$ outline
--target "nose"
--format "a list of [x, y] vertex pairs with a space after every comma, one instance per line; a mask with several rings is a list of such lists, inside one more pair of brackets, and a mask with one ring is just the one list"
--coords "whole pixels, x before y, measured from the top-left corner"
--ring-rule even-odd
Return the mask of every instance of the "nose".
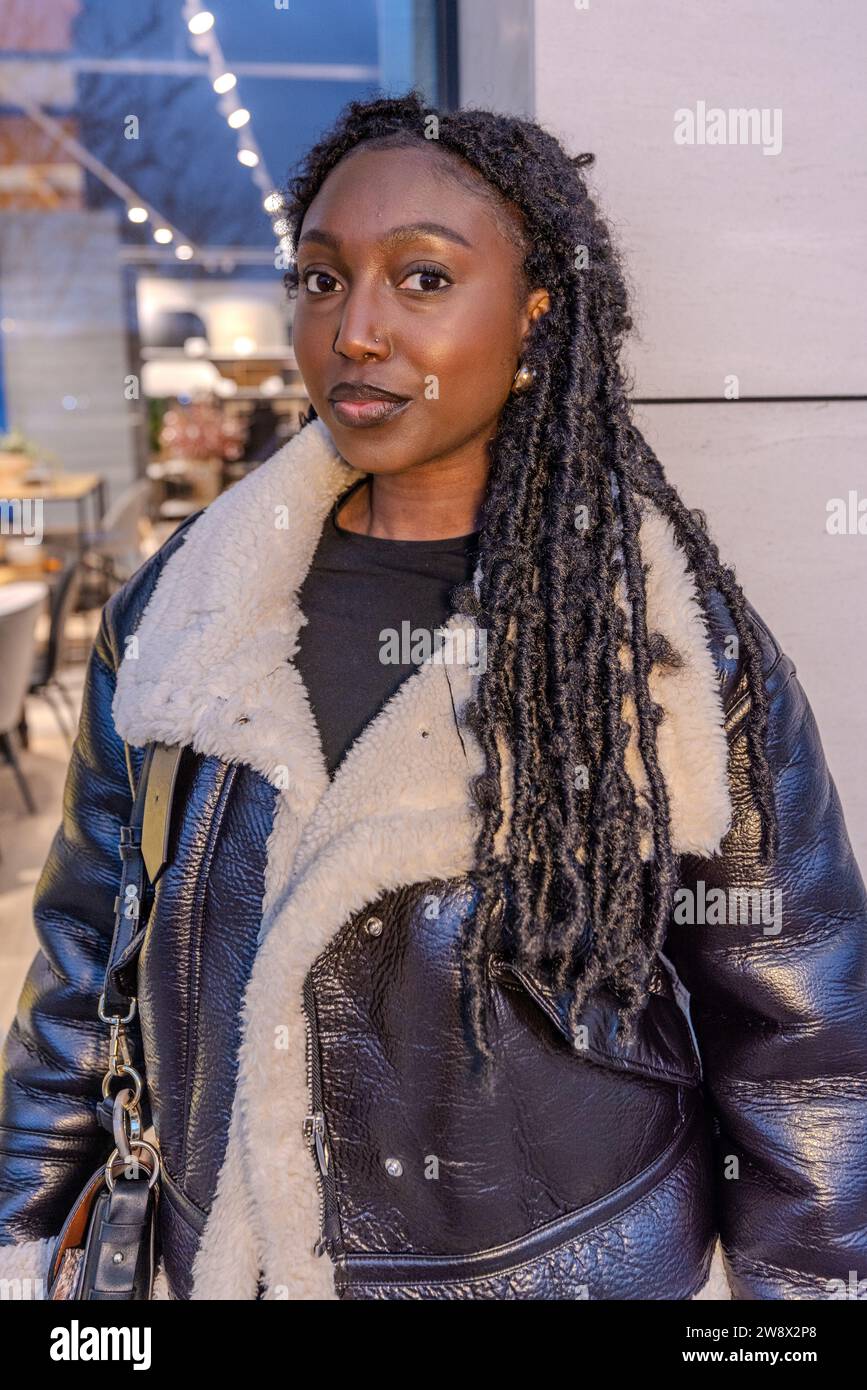
[[334, 352], [350, 360], [357, 361], [373, 358], [384, 361], [390, 354], [389, 337], [382, 324], [382, 316], [373, 297], [356, 291], [347, 291], [343, 304], [339, 323], [333, 346]]

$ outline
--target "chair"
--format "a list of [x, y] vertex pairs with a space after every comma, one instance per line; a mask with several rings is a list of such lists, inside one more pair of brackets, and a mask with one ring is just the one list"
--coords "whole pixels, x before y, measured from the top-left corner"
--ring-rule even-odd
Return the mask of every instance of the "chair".
[[146, 478], [137, 481], [124, 490], [108, 508], [98, 528], [84, 534], [85, 568], [96, 570], [106, 584], [108, 580], [119, 586], [138, 569], [143, 560], [141, 540], [141, 524], [149, 521], [150, 481]]
[[[51, 709], [63, 736], [68, 744], [72, 743], [78, 716], [73, 700], [57, 673], [63, 663], [66, 644], [65, 639], [68, 619], [75, 609], [81, 589], [83, 576], [81, 563], [76, 559], [68, 562], [58, 579], [51, 594], [50, 628], [45, 650], [37, 653], [31, 673], [28, 694], [41, 696]], [[25, 711], [18, 726], [23, 746], [29, 748], [29, 736]], [[66, 725], [62, 712], [63, 705], [70, 718], [70, 728]], [[60, 698], [55, 703], [55, 694]]]
[[30, 684], [36, 646], [36, 627], [49, 587], [41, 582], [17, 582], [0, 587], [0, 748], [11, 765], [28, 812], [34, 815], [36, 807], [10, 734], [19, 726], [25, 700]]

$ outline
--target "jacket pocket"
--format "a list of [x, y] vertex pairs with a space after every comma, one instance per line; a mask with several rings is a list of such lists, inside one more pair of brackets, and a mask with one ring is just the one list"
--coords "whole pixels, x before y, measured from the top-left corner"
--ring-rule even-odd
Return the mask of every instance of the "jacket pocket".
[[425, 1254], [411, 1251], [346, 1252], [336, 1260], [335, 1288], [340, 1299], [431, 1299], [636, 1300], [689, 1298], [705, 1282], [716, 1232], [712, 1198], [712, 1148], [701, 1098], [693, 1092], [686, 1103], [683, 1122], [651, 1163], [599, 1199], [561, 1215], [514, 1239], [462, 1255]]
[[617, 1007], [615, 997], [606, 988], [595, 991], [584, 1007], [580, 1020], [585, 1029], [580, 1046], [573, 1046], [568, 1021], [570, 994], [568, 990], [557, 990], [543, 969], [517, 966], [498, 953], [492, 953], [489, 959], [489, 975], [501, 987], [521, 990], [544, 1013], [577, 1056], [613, 1070], [630, 1072], [666, 1081], [676, 1085], [699, 1086], [702, 1080], [702, 1066], [685, 1003], [677, 1002], [685, 993], [667, 960], [662, 955], [653, 976], [646, 1005], [638, 1021], [634, 1039], [627, 1045], [617, 1038]]

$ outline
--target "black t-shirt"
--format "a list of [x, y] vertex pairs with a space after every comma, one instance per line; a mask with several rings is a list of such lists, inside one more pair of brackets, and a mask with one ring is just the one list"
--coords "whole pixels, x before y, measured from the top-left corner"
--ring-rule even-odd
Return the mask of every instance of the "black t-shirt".
[[336, 522], [337, 513], [365, 479], [359, 479], [336, 500], [327, 518], [308, 573], [299, 591], [300, 608], [308, 621], [301, 629], [296, 664], [306, 686], [322, 742], [328, 770], [331, 776], [350, 745], [406, 677], [416, 671], [429, 650], [418, 630], [432, 634], [446, 623], [454, 610], [450, 597], [455, 585], [472, 579], [476, 562], [478, 531], [466, 536], [431, 541], [399, 540], [365, 536], [346, 530]]

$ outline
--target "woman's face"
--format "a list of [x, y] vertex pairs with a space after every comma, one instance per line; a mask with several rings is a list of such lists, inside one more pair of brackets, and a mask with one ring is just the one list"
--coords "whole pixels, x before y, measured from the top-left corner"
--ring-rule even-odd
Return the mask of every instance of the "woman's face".
[[[519, 295], [521, 253], [499, 228], [486, 202], [442, 174], [441, 154], [423, 149], [358, 150], [333, 169], [306, 212], [297, 247], [299, 283], [293, 334], [295, 353], [309, 396], [345, 460], [368, 473], [391, 473], [482, 447], [493, 435], [520, 358], [523, 339], [533, 318], [549, 306], [545, 290]], [[387, 405], [343, 406], [332, 398], [337, 388], [361, 384], [381, 388], [407, 400], [397, 411]]]

